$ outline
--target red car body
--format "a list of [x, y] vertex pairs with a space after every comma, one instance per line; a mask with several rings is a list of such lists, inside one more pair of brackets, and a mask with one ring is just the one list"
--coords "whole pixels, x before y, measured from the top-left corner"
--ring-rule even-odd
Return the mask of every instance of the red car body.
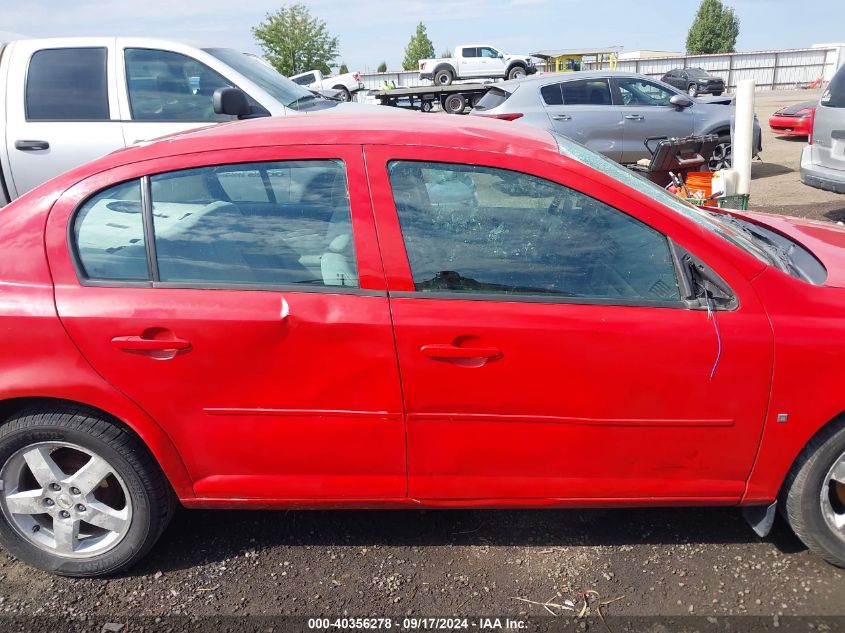
[[[79, 402], [102, 410], [124, 422], [147, 444], [183, 504], [190, 507], [294, 507], [611, 506], [702, 504], [765, 504], [775, 499], [790, 465], [814, 433], [845, 410], [842, 382], [845, 364], [845, 230], [824, 223], [755, 214], [745, 216], [803, 243], [828, 269], [826, 282], [815, 286], [778, 270], [633, 188], [562, 154], [549, 133], [489, 121], [436, 117], [409, 133], [407, 117], [329, 116], [258, 120], [210, 128], [109, 155], [39, 187], [0, 212], [0, 406], [6, 415], [39, 398]], [[718, 312], [718, 339], [708, 310], [471, 298], [440, 299], [416, 294], [388, 177], [387, 161], [398, 159], [442, 161], [511, 169], [566, 185], [643, 221], [712, 267], [736, 295], [737, 308]], [[341, 159], [346, 169], [360, 288], [350, 292], [177, 287], [153, 283], [130, 285], [89, 283], [78, 274], [69, 245], [69, 220], [79, 203], [112, 184], [145, 175], [220, 163], [313, 158]], [[191, 346], [185, 353], [158, 356], [136, 342], [179, 338]]]
[[770, 117], [769, 122], [770, 128], [775, 134], [789, 136], [810, 136], [812, 129], [816, 106], [816, 101], [810, 101], [784, 107], [778, 110]]

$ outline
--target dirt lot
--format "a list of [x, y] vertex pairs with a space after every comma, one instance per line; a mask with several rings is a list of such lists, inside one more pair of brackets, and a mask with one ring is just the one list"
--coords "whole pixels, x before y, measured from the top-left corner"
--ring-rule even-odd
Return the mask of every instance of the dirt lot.
[[[708, 616], [694, 621], [712, 629], [712, 616], [767, 616], [758, 621], [776, 628], [794, 616], [845, 616], [845, 573], [810, 555], [779, 520], [770, 538], [757, 539], [735, 509], [680, 509], [589, 511], [492, 511], [180, 512], [151, 555], [126, 575], [107, 580], [69, 580], [34, 571], [0, 552], [0, 616], [94, 617], [101, 621], [91, 630], [101, 631], [102, 620], [124, 625], [123, 632], [139, 630], [135, 616], [161, 616], [171, 630], [180, 630], [189, 620], [172, 620], [164, 616], [257, 615], [488, 616], [545, 616], [544, 607], [521, 600], [583, 603], [581, 592], [596, 591], [602, 602], [620, 598], [602, 609], [612, 627], [619, 616], [687, 616]], [[773, 137], [764, 123], [777, 106], [816, 95], [798, 92], [761, 95], [757, 109], [764, 128], [764, 163], [754, 165], [753, 207], [833, 220], [845, 216], [845, 198], [801, 186], [797, 175], [802, 142]], [[812, 625], [819, 631], [845, 627], [845, 618]], [[38, 621], [22, 620], [21, 628], [40, 629]], [[239, 622], [228, 620], [228, 630], [246, 630]], [[749, 620], [739, 620], [731, 630], [743, 630]], [[0, 620], [0, 629], [12, 630], [11, 620]], [[556, 623], [575, 622], [569, 611]], [[596, 595], [587, 593], [595, 615]], [[660, 625], [650, 631], [678, 630]]]

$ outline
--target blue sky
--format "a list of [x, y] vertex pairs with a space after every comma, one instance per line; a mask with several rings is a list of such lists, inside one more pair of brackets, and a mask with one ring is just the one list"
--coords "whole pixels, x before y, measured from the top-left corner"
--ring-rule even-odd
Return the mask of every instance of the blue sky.
[[[626, 50], [649, 49], [683, 51], [687, 31], [700, 0], [473, 0], [302, 0], [313, 12], [327, 22], [330, 31], [340, 39], [341, 58], [353, 69], [372, 70], [383, 60], [392, 70], [400, 66], [405, 46], [419, 20], [424, 22], [438, 52], [464, 42], [488, 42], [510, 53], [528, 53], [542, 49], [623, 46]], [[136, 35], [174, 39], [202, 46], [226, 46], [260, 53], [249, 30], [284, 2], [257, 0], [0, 0], [0, 40], [8, 33], [37, 37], [72, 35]], [[766, 50], [845, 41], [845, 0], [727, 0], [741, 18], [738, 50]]]

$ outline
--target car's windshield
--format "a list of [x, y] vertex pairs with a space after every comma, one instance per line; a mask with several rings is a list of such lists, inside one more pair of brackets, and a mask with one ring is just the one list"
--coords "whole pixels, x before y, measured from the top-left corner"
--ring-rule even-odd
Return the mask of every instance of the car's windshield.
[[686, 71], [689, 77], [706, 77], [710, 75], [706, 71], [699, 69], [687, 69]]
[[310, 91], [284, 77], [271, 67], [255, 58], [233, 49], [219, 48], [208, 48], [203, 50], [230, 66], [269, 94], [283, 105], [292, 109], [298, 109], [304, 104], [319, 98]]
[[559, 134], [553, 133], [556, 139], [561, 154], [604, 173], [644, 194], [749, 253], [765, 263], [779, 267], [776, 259], [756, 242], [744, 231], [704, 209], [688, 203], [631, 170]]

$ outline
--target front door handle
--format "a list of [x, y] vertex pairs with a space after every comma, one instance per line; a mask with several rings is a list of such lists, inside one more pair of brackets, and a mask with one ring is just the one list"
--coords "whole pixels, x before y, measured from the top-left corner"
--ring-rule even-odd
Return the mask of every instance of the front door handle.
[[562, 121], [567, 121], [572, 120], [572, 116], [567, 114], [561, 114], [559, 115], [555, 115], [551, 117], [555, 120]]
[[131, 352], [175, 352], [189, 349], [191, 345], [189, 341], [177, 338], [169, 339], [161, 339], [147, 338], [140, 336], [119, 336], [111, 339], [112, 345], [118, 349]]
[[485, 361], [500, 357], [503, 355], [501, 350], [495, 347], [462, 347], [450, 344], [427, 344], [420, 347], [420, 350], [425, 356], [436, 359], [449, 360], [481, 360]]
[[15, 143], [15, 149], [22, 151], [36, 151], [49, 149], [49, 144], [47, 141], [37, 140], [17, 140]]
[[642, 115], [636, 114], [630, 114], [623, 117], [627, 120], [643, 120], [646, 118]]

